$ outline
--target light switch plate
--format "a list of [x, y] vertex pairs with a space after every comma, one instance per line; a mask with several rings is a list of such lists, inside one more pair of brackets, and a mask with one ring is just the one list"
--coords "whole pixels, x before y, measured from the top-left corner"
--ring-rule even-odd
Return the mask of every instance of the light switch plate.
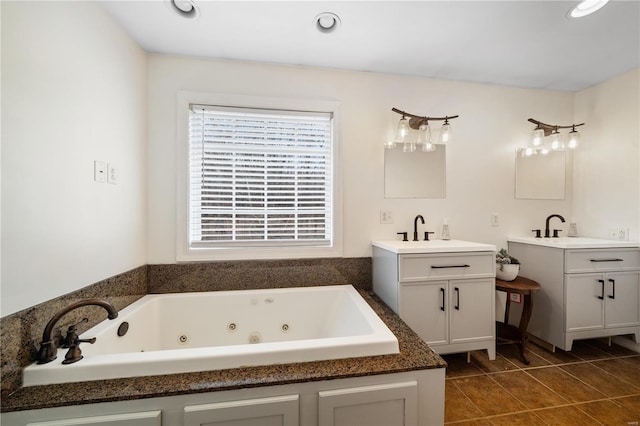
[[105, 162], [96, 160], [94, 162], [94, 178], [95, 182], [104, 183], [106, 182], [107, 178], [107, 166]]

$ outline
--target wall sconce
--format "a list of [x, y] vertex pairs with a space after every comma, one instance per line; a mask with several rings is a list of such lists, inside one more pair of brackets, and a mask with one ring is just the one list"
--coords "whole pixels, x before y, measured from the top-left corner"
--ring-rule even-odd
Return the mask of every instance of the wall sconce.
[[[421, 150], [427, 152], [436, 150], [436, 144], [446, 144], [452, 140], [451, 126], [448, 121], [459, 117], [458, 115], [441, 117], [431, 117], [414, 115], [398, 109], [394, 107], [392, 111], [402, 116], [398, 124], [396, 135], [394, 140], [386, 141], [384, 145], [387, 149], [394, 148], [399, 143], [403, 144], [403, 152], [413, 152], [417, 150], [417, 145], [421, 145]], [[431, 128], [429, 124], [430, 121], [444, 121], [438, 138], [436, 143], [432, 139]], [[417, 137], [414, 139], [411, 134], [411, 129], [417, 130]]]
[[[575, 149], [580, 145], [580, 135], [576, 128], [586, 123], [574, 124], [564, 126], [547, 124], [529, 117], [528, 121], [536, 125], [535, 129], [532, 132], [528, 146], [521, 150], [523, 157], [531, 156], [539, 153], [545, 155], [552, 151], [566, 150], [564, 148]], [[567, 135], [567, 142], [565, 146], [563, 135], [558, 131], [561, 129], [571, 129]], [[545, 137], [549, 137], [547, 141], [545, 143]]]

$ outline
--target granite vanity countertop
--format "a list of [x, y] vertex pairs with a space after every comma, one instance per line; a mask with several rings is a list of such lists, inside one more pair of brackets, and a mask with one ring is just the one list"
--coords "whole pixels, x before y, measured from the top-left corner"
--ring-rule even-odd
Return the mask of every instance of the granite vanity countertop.
[[385, 374], [446, 367], [446, 362], [415, 334], [404, 322], [373, 293], [360, 291], [363, 297], [397, 337], [400, 350], [400, 354], [289, 364], [284, 364], [178, 374], [129, 378], [25, 387], [21, 388], [1, 401], [1, 412], [6, 412], [105, 402], [130, 400], [257, 387]]

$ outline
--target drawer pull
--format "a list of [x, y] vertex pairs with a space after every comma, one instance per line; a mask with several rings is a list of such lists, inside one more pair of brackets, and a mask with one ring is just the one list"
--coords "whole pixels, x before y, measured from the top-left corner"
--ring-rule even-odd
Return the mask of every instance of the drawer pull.
[[456, 293], [456, 304], [454, 307], [456, 310], [460, 310], [460, 291], [458, 287], [455, 287], [454, 289]]
[[442, 298], [442, 302], [441, 307], [440, 306], [441, 311], [445, 311], [445, 290], [444, 288], [440, 288]]
[[611, 258], [609, 259], [590, 259], [591, 262], [621, 262], [625, 260], [618, 258]]
[[596, 297], [599, 299], [602, 300], [604, 299], [604, 288], [605, 284], [604, 280], [598, 280], [598, 281], [601, 285], [601, 295]]
[[465, 265], [441, 265], [443, 266], [431, 265], [432, 270], [433, 269], [437, 269], [456, 268], [468, 268], [471, 266], [467, 264], [463, 264]]

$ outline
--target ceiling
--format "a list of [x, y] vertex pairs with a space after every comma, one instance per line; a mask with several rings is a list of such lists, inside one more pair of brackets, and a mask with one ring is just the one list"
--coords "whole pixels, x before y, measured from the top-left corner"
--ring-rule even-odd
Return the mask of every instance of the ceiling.
[[[193, 0], [199, 11], [199, 17], [191, 19], [180, 16], [168, 0], [124, 1], [102, 1], [103, 6], [114, 18], [147, 52], [242, 60], [398, 74], [522, 87], [575, 92], [640, 66], [640, 0], [614, 0], [592, 15], [577, 20], [565, 17], [576, 1], [248, 1], [215, 1]], [[341, 26], [331, 34], [320, 33], [316, 28], [314, 19], [320, 12], [333, 12], [341, 18]]]

